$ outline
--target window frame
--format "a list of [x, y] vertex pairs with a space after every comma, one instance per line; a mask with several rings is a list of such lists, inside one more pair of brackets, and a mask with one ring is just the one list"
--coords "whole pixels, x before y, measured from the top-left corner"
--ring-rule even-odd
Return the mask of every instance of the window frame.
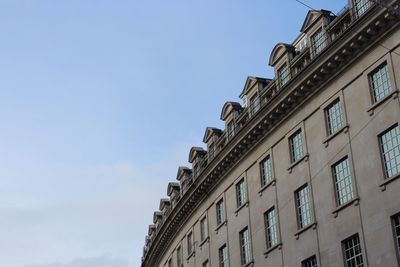
[[[260, 174], [260, 178], [261, 188], [265, 187], [266, 186], [274, 180], [273, 163], [271, 154], [268, 154], [264, 157], [263, 157], [259, 163]], [[264, 163], [268, 161], [269, 162], [268, 167], [268, 175], [264, 175], [266, 174], [265, 169], [265, 165]], [[270, 177], [269, 178], [269, 179], [266, 178]]]
[[[394, 242], [396, 253], [397, 258], [399, 265], [400, 263], [400, 212], [398, 212], [390, 217], [392, 227]], [[397, 222], [396, 223], [396, 218], [399, 221]], [[398, 234], [397, 232], [398, 229]]]
[[[225, 205], [224, 198], [220, 198], [216, 203], [216, 217], [217, 227], [221, 225], [226, 222]], [[221, 209], [218, 208], [221, 207]], [[218, 215], [220, 214], [221, 216]]]
[[[398, 128], [398, 131], [400, 131], [400, 124], [396, 122], [396, 123], [391, 126], [384, 131], [379, 134], [378, 136], [378, 140], [380, 155], [382, 166], [384, 181], [388, 181], [395, 178], [400, 176], [400, 166], [398, 171], [394, 174], [390, 176], [389, 177], [386, 163], [385, 155], [387, 152], [385, 153], [383, 146], [382, 139], [383, 136], [388, 133], [397, 128]], [[396, 162], [396, 156], [394, 159], [395, 159]], [[400, 147], [400, 143], [398, 146]], [[394, 150], [392, 149], [393, 150], [388, 150], [390, 151]], [[398, 168], [396, 167], [395, 167], [396, 169]]]
[[209, 235], [208, 226], [208, 222], [207, 217], [205, 214], [200, 220], [200, 242], [202, 243], [208, 239]]
[[[361, 255], [362, 262], [362, 266], [364, 266], [364, 260], [363, 249], [361, 239], [358, 233], [356, 233], [351, 236], [341, 241], [342, 253], [344, 265], [346, 267], [352, 267], [347, 264], [350, 259], [355, 258], [360, 255]], [[354, 238], [357, 238], [358, 240], [358, 244], [360, 251], [360, 253], [355, 256], [350, 257], [352, 258], [347, 258], [346, 255], [346, 242], [352, 241], [353, 243]]]
[[[346, 125], [346, 118], [345, 114], [341, 97], [338, 96], [326, 106], [324, 108], [324, 114], [326, 125], [326, 131], [327, 137], [334, 135], [340, 132]], [[336, 126], [334, 130], [332, 126], [331, 125], [331, 118], [330, 110], [337, 105], [338, 105], [338, 110], [340, 113], [340, 117], [341, 123], [340, 121], [340, 126]], [[338, 117], [336, 115], [336, 121]]]
[[[321, 24], [321, 27], [318, 27], [310, 36], [311, 48], [312, 52], [312, 56], [315, 57], [323, 52], [327, 45], [327, 36]], [[321, 34], [317, 40], [316, 38], [317, 34]], [[316, 44], [318, 43], [315, 41], [320, 41], [321, 39], [321, 43]]]
[[[235, 184], [236, 196], [236, 200], [237, 208], [239, 208], [246, 204], [248, 202], [247, 189], [246, 181], [244, 177], [243, 177]], [[243, 187], [241, 186], [242, 184], [243, 186]]]
[[[333, 182], [336, 209], [347, 205], [353, 202], [354, 200], [358, 198], [356, 190], [355, 185], [354, 177], [352, 169], [350, 157], [346, 155], [337, 161], [332, 165], [331, 166], [331, 170]], [[351, 185], [351, 198], [344, 202], [341, 202], [343, 197], [340, 196], [339, 193], [338, 188], [337, 186], [338, 182], [337, 181], [336, 166], [347, 160], [348, 167], [347, 165], [348, 171], [348, 176], [347, 176], [341, 180], [339, 180], [345, 184], [346, 184], [346, 181], [350, 181]], [[350, 179], [345, 181], [344, 180], [349, 177], [350, 177]]]
[[190, 231], [187, 235], [187, 250], [188, 258], [189, 258], [193, 255], [194, 251], [194, 246], [193, 248], [194, 243], [193, 236], [193, 231]]
[[282, 87], [286, 85], [290, 81], [291, 77], [291, 72], [289, 63], [285, 61], [277, 70], [277, 75], [279, 83], [279, 87]]
[[[310, 226], [314, 224], [315, 221], [313, 215], [314, 217], [313, 210], [313, 202], [311, 194], [311, 189], [308, 183], [306, 183], [301, 186], [294, 192], [295, 198], [296, 217], [298, 230], [306, 229]], [[306, 194], [307, 192], [307, 198], [308, 202], [300, 203], [298, 202], [302, 199], [300, 195], [299, 195], [302, 190], [307, 189]], [[305, 207], [303, 206], [308, 206], [307, 210], [303, 211], [302, 207]], [[304, 218], [309, 218], [305, 221]]]
[[[371, 101], [373, 105], [384, 101], [389, 96], [393, 93], [393, 81], [391, 80], [391, 76], [392, 76], [390, 68], [391, 64], [386, 60], [382, 61], [384, 62], [381, 62], [370, 71], [368, 72], [367, 76], [368, 82]], [[373, 78], [374, 74], [379, 73], [384, 67], [386, 71], [387, 81], [389, 87], [388, 91], [377, 99], [377, 97], [375, 94], [376, 90], [374, 88], [374, 80]]]
[[178, 245], [177, 250], [176, 248], [177, 267], [181, 267], [183, 264], [183, 260], [182, 245], [180, 245], [182, 244]]
[[252, 118], [259, 110], [260, 110], [261, 106], [260, 98], [258, 94], [256, 93], [249, 98], [249, 102], [250, 114]]
[[[290, 163], [293, 164], [301, 160], [307, 153], [306, 154], [305, 144], [305, 140], [303, 127], [300, 127], [291, 133], [288, 139], [289, 147], [290, 159]], [[301, 154], [297, 155], [296, 156], [295, 150], [298, 150], [294, 148], [294, 138], [300, 135], [301, 149]]]
[[244, 227], [239, 233], [240, 256], [241, 260], [241, 266], [245, 266], [250, 263], [252, 262], [251, 242], [251, 240], [250, 231], [248, 226]]
[[[218, 250], [218, 257], [219, 267], [229, 267], [229, 253], [228, 248], [226, 243], [225, 242]], [[222, 255], [222, 259], [221, 257]]]
[[[311, 256], [301, 262], [301, 267], [318, 267], [318, 261], [316, 256], [315, 254]], [[315, 260], [315, 264], [314, 266], [312, 261], [311, 263], [311, 261]]]
[[[279, 223], [277, 213], [275, 207], [276, 206], [273, 206], [264, 213], [264, 226], [265, 230], [266, 246], [267, 250], [268, 250], [276, 246], [280, 243], [279, 228]], [[275, 221], [274, 225], [270, 225], [270, 220], [269, 222], [268, 214], [270, 213], [273, 212]], [[275, 238], [275, 242], [273, 244], [271, 240], [272, 240], [270, 231], [268, 230], [272, 228], [273, 228]]]

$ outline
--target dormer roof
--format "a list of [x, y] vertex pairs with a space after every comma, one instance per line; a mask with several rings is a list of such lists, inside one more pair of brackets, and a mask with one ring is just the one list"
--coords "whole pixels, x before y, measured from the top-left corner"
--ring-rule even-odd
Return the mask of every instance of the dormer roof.
[[192, 147], [189, 153], [189, 163], [193, 163], [197, 156], [202, 156], [208, 153], [202, 148], [200, 147]]
[[239, 98], [241, 98], [249, 92], [253, 87], [259, 83], [263, 83], [264, 85], [268, 84], [271, 80], [272, 79], [268, 79], [259, 77], [248, 76], [245, 83], [244, 87], [240, 95], [239, 94]]
[[176, 182], [169, 182], [168, 184], [167, 191], [167, 195], [170, 196], [171, 196], [173, 191], [178, 191], [179, 193], [180, 189], [180, 184]]
[[162, 219], [162, 212], [158, 211], [155, 211], [153, 215], [153, 223], [155, 223], [159, 220]]
[[293, 45], [284, 43], [278, 43], [273, 49], [270, 55], [269, 61], [269, 65], [271, 66], [275, 66], [275, 65], [283, 55], [285, 55], [288, 51], [292, 51], [296, 49], [295, 48]]
[[211, 127], [207, 127], [203, 138], [203, 142], [206, 143], [207, 143], [210, 138], [214, 135], [216, 135], [220, 136], [222, 134], [222, 130], [217, 128]]
[[162, 198], [161, 200], [160, 198], [160, 203], [159, 208], [161, 212], [163, 210], [165, 206], [170, 206], [170, 204], [171, 204], [169, 199], [167, 198]]
[[308, 28], [310, 28], [319, 17], [325, 15], [325, 16], [329, 16], [333, 13], [331, 11], [325, 10], [321, 9], [323, 10], [312, 10], [308, 11], [308, 12], [302, 26], [300, 30], [300, 32], [304, 33], [306, 32]]
[[222, 110], [220, 118], [221, 120], [225, 121], [229, 114], [233, 111], [237, 110], [241, 110], [242, 108], [240, 104], [236, 102], [233, 102], [229, 101], [225, 103], [222, 109]]
[[180, 166], [178, 169], [177, 175], [176, 179], [179, 181], [180, 181], [184, 174], [191, 174], [192, 172], [193, 171], [189, 168], [184, 166]]

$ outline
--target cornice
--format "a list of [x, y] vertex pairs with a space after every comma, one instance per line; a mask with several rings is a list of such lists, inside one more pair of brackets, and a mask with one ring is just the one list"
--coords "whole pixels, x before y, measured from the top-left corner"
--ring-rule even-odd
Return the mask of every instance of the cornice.
[[[263, 94], [261, 108], [255, 116], [250, 117], [248, 111], [244, 111], [248, 117], [235, 135], [216, 156], [203, 170], [179, 201], [159, 229], [142, 262], [142, 267], [155, 266], [159, 263], [164, 252], [180, 229], [204, 199], [224, 178], [257, 144], [263, 140], [288, 117], [316, 93], [323, 89], [325, 85], [335, 78], [366, 51], [375, 45], [388, 34], [399, 27], [400, 21], [384, 9], [372, 7], [365, 16], [357, 20], [339, 37], [330, 43], [320, 55], [316, 56], [306, 68], [294, 77], [283, 87], [278, 90], [272, 81]], [[398, 4], [399, 0], [389, 2], [393, 4]]]

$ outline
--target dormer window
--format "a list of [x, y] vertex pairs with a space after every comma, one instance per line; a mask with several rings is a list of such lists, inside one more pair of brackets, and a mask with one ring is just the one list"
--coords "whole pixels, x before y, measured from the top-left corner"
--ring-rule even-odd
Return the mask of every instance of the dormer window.
[[228, 139], [230, 140], [234, 137], [235, 133], [235, 125], [234, 121], [230, 121], [227, 125], [227, 131]]
[[307, 48], [307, 38], [304, 36], [295, 46], [295, 48], [296, 52], [300, 53], [301, 52], [305, 49]]
[[260, 108], [260, 102], [259, 98], [257, 94], [254, 95], [254, 96], [250, 98], [250, 114], [253, 116]]
[[278, 74], [280, 86], [284, 86], [290, 79], [290, 72], [287, 64], [286, 63], [278, 70]]
[[208, 156], [209, 160], [211, 160], [215, 158], [216, 152], [216, 148], [214, 144], [215, 143], [213, 143], [209, 145], [208, 152]]
[[324, 33], [322, 28], [320, 28], [317, 32], [312, 35], [311, 39], [312, 45], [312, 49], [314, 56], [318, 55], [325, 47], [326, 45]]
[[370, 1], [368, 0], [356, 0], [355, 2], [355, 6], [356, 14], [357, 18], [361, 16], [369, 9], [370, 5]]

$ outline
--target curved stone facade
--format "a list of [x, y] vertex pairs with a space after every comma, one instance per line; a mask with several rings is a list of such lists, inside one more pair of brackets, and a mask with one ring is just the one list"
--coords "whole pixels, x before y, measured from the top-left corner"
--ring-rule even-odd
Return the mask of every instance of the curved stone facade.
[[222, 107], [221, 118], [225, 123], [225, 130], [207, 127], [203, 140], [208, 148], [193, 147], [188, 154], [191, 167], [178, 167], [176, 181], [168, 184], [167, 197], [160, 200], [160, 210], [155, 212], [145, 242], [141, 267], [157, 266], [397, 266], [400, 249], [400, 171], [400, 106], [399, 95], [400, 73], [399, 0], [383, 1], [349, 0], [349, 4], [337, 16], [326, 10], [309, 12], [302, 26], [300, 36], [291, 44], [278, 44], [272, 51], [269, 62], [275, 70], [275, 79], [248, 77], [240, 97], [243, 103], [228, 102]]

